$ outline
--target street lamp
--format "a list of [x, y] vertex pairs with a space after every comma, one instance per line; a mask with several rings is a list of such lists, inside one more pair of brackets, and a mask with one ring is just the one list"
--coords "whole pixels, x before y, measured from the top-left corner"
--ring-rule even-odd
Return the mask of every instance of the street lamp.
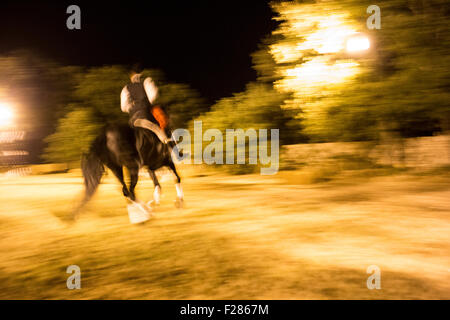
[[13, 120], [13, 113], [12, 109], [13, 109], [11, 105], [7, 103], [1, 102], [0, 103], [0, 126], [9, 126], [12, 124]]

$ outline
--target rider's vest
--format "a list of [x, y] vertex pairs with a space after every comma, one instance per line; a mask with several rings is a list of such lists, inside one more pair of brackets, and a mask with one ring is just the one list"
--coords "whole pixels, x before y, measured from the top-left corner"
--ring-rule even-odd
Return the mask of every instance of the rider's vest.
[[142, 82], [138, 82], [136, 83], [131, 83], [127, 85], [127, 89], [129, 93], [130, 97], [132, 101], [132, 106], [129, 112], [131, 125], [136, 119], [147, 119], [153, 122], [156, 122], [150, 112], [151, 106], [149, 102]]

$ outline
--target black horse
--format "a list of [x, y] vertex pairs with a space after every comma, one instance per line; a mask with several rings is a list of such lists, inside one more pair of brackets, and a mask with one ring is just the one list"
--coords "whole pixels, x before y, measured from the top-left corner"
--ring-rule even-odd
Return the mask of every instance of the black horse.
[[[110, 169], [120, 182], [122, 186], [123, 195], [128, 199], [133, 202], [137, 201], [134, 190], [138, 181], [139, 168], [146, 166], [155, 186], [154, 199], [155, 203], [159, 205], [159, 200], [161, 187], [154, 171], [165, 166], [175, 173], [177, 194], [176, 206], [179, 207], [183, 204], [183, 193], [181, 187], [181, 180], [176, 170], [171, 153], [171, 148], [166, 144], [162, 143], [159, 139], [152, 131], [142, 128], [132, 128], [125, 124], [112, 124], [104, 127], [101, 132], [93, 142], [88, 153], [83, 155], [81, 164], [82, 172], [84, 177], [85, 191], [83, 200], [73, 213], [73, 219], [77, 215], [78, 211], [91, 199], [97, 188], [105, 171], [105, 166]], [[123, 167], [127, 168], [130, 174], [130, 184], [128, 188], [124, 180]]]

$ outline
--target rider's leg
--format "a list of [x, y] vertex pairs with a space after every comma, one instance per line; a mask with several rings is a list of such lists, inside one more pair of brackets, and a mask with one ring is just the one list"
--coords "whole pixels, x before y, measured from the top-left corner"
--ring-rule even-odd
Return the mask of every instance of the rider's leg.
[[147, 129], [155, 133], [162, 142], [166, 144], [172, 140], [167, 137], [167, 136], [163, 129], [162, 129], [157, 125], [154, 123], [146, 119], [136, 119], [133, 124], [135, 127], [139, 127]]

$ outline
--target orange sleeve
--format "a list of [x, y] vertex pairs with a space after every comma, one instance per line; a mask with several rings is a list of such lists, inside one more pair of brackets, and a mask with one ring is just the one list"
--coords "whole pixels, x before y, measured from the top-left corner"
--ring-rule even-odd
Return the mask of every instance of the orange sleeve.
[[168, 123], [168, 120], [166, 115], [160, 106], [154, 106], [152, 109], [152, 114], [159, 124], [162, 129], [165, 129]]

